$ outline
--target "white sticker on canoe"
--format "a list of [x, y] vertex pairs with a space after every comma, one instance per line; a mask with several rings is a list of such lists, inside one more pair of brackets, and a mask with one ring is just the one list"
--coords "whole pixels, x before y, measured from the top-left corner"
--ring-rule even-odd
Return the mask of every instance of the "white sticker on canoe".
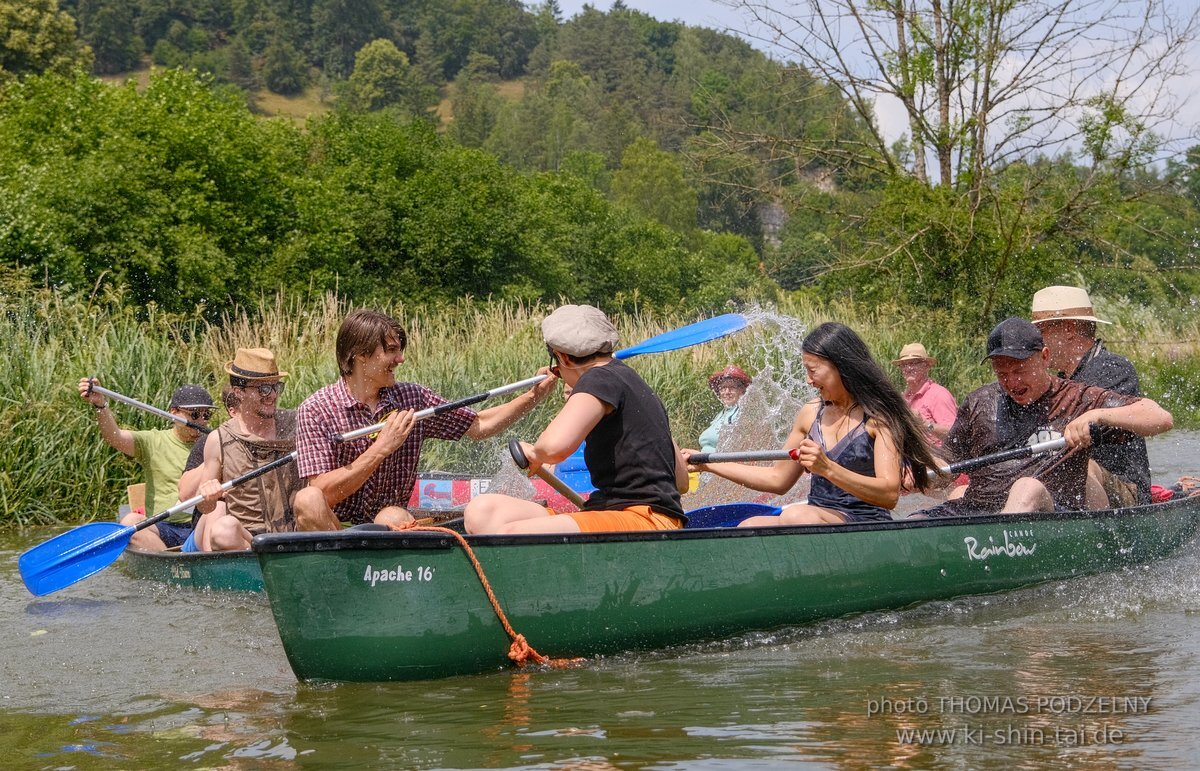
[[1034, 538], [1033, 530], [1023, 530], [1015, 531], [1003, 530], [1003, 544], [997, 543], [992, 536], [987, 536], [987, 544], [981, 544], [975, 537], [969, 536], [964, 538], [969, 559], [983, 561], [995, 556], [1005, 556], [1013, 558], [1031, 556], [1035, 553], [1037, 546], [1036, 542], [1028, 543], [1020, 539], [1030, 539]]
[[420, 566], [410, 569], [406, 569], [399, 564], [390, 569], [386, 568], [377, 569], [368, 563], [365, 572], [363, 581], [373, 587], [378, 583], [405, 582], [428, 582], [433, 580], [435, 568], [424, 566]]

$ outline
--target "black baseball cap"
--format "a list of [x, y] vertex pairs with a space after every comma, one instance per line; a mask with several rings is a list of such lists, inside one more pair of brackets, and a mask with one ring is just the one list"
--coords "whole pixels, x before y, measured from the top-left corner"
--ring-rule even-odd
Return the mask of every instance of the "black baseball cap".
[[1045, 346], [1042, 335], [1038, 327], [1028, 320], [1017, 317], [1011, 317], [997, 324], [988, 336], [986, 360], [998, 356], [1023, 360], [1041, 352]]
[[186, 384], [175, 391], [171, 399], [170, 409], [182, 408], [183, 409], [214, 408], [214, 404], [210, 394], [201, 386], [193, 384]]

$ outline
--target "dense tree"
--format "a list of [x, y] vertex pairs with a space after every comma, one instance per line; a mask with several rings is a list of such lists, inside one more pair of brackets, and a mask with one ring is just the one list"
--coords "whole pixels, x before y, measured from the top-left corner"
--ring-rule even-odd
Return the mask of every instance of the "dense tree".
[[126, 4], [109, 4], [98, 10], [91, 19], [84, 37], [91, 47], [95, 57], [94, 69], [97, 73], [108, 74], [123, 72], [133, 69], [139, 64], [144, 46], [142, 39], [134, 35], [134, 29], [132, 8]]
[[340, 79], [348, 77], [356, 65], [356, 56], [365, 45], [378, 38], [386, 38], [389, 25], [379, 0], [315, 0], [312, 9], [312, 49], [316, 56], [316, 62], [331, 78]]
[[285, 95], [299, 94], [305, 88], [307, 77], [304, 61], [299, 51], [285, 40], [278, 38], [268, 44], [264, 52], [264, 60], [261, 73], [264, 83], [271, 91]]
[[[1178, 16], [1161, 0], [1068, 0], [1051, 6], [1034, 0], [983, 0], [962, 4], [890, 0], [862, 5], [858, 0], [803, 0], [795, 5], [766, 0], [739, 0], [738, 5], [772, 38], [788, 46], [791, 57], [839, 91], [867, 131], [868, 142], [854, 146], [830, 141], [830, 136], [763, 132], [752, 140], [728, 132], [730, 151], [745, 152], [748, 143], [789, 156], [797, 169], [812, 169], [812, 158], [840, 159], [847, 176], [874, 176], [886, 185], [883, 205], [866, 210], [843, 210], [838, 229], [827, 234], [839, 250], [831, 285], [850, 286], [874, 299], [895, 298], [957, 310], [985, 327], [997, 314], [1024, 306], [1030, 284], [1060, 275], [1076, 258], [1071, 245], [1091, 238], [1098, 213], [1111, 209], [1124, 190], [1118, 181], [1152, 159], [1157, 140], [1151, 128], [1172, 110], [1163, 88], [1183, 69], [1200, 13], [1192, 9]], [[896, 100], [906, 113], [911, 166], [903, 166], [875, 120], [874, 104], [882, 94]], [[802, 206], [830, 180], [817, 174], [806, 184], [777, 185], [767, 193], [792, 197], [791, 207]], [[1086, 46], [1083, 40], [1104, 40], [1103, 45]]]
[[354, 69], [344, 89], [345, 108], [355, 110], [370, 111], [392, 106], [400, 108], [405, 113], [419, 117], [424, 116], [436, 101], [436, 94], [433, 89], [420, 82], [406, 55], [397, 49], [390, 40], [380, 39], [367, 44], [357, 53]]
[[696, 228], [697, 193], [685, 181], [682, 165], [676, 156], [658, 149], [652, 141], [646, 138], [640, 138], [629, 145], [623, 155], [620, 168], [612, 175], [612, 196], [617, 203], [681, 233], [688, 233]]
[[[579, 174], [521, 174], [482, 152], [456, 146], [425, 120], [399, 120], [393, 111], [359, 113], [339, 110], [301, 130], [289, 122], [255, 119], [237, 92], [189, 72], [167, 71], [153, 75], [147, 88], [106, 85], [92, 78], [35, 77], [10, 85], [0, 108], [0, 265], [81, 289], [110, 286], [126, 291], [135, 305], [217, 314], [232, 302], [253, 304], [264, 290], [337, 290], [360, 303], [399, 292], [412, 301], [440, 302], [467, 295], [537, 300], [568, 296], [617, 308], [647, 302], [663, 308], [760, 294], [767, 283], [752, 270], [753, 251], [743, 238], [677, 233], [644, 216], [610, 204], [595, 185], [597, 164], [577, 153]], [[643, 155], [661, 163], [651, 147]]]
[[65, 74], [77, 67], [90, 66], [92, 54], [90, 50], [77, 44], [75, 38], [75, 20], [59, 8], [57, 0], [0, 0], [0, 83], [29, 75], [50, 72]]

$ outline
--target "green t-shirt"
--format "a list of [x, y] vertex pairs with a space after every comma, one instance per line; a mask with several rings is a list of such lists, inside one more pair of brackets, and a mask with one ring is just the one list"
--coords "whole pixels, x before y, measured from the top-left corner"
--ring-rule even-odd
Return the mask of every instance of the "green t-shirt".
[[[178, 483], [193, 445], [180, 440], [173, 429], [132, 432], [134, 444], [134, 458], [143, 468], [146, 486], [145, 493], [146, 516], [152, 516], [174, 506], [178, 501]], [[182, 512], [167, 519], [170, 523], [179, 524], [191, 522], [191, 512]]]

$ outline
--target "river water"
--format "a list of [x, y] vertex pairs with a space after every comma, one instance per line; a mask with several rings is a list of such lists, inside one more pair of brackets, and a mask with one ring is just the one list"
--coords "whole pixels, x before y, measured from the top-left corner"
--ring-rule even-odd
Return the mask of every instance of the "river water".
[[[20, 583], [15, 557], [55, 531], [0, 536], [0, 765], [6, 768], [274, 768], [279, 767], [692, 769], [793, 768], [1179, 768], [1192, 766], [1200, 752], [1200, 548], [1194, 545], [1174, 560], [1118, 573], [1042, 585], [1000, 595], [929, 603], [897, 612], [875, 613], [703, 645], [589, 660], [577, 669], [493, 674], [419, 683], [311, 685], [296, 683], [288, 667], [264, 597], [186, 591], [127, 578], [118, 565], [49, 597], [33, 598]], [[1149, 443], [1157, 480], [1200, 471], [1200, 432], [1177, 431]]]

